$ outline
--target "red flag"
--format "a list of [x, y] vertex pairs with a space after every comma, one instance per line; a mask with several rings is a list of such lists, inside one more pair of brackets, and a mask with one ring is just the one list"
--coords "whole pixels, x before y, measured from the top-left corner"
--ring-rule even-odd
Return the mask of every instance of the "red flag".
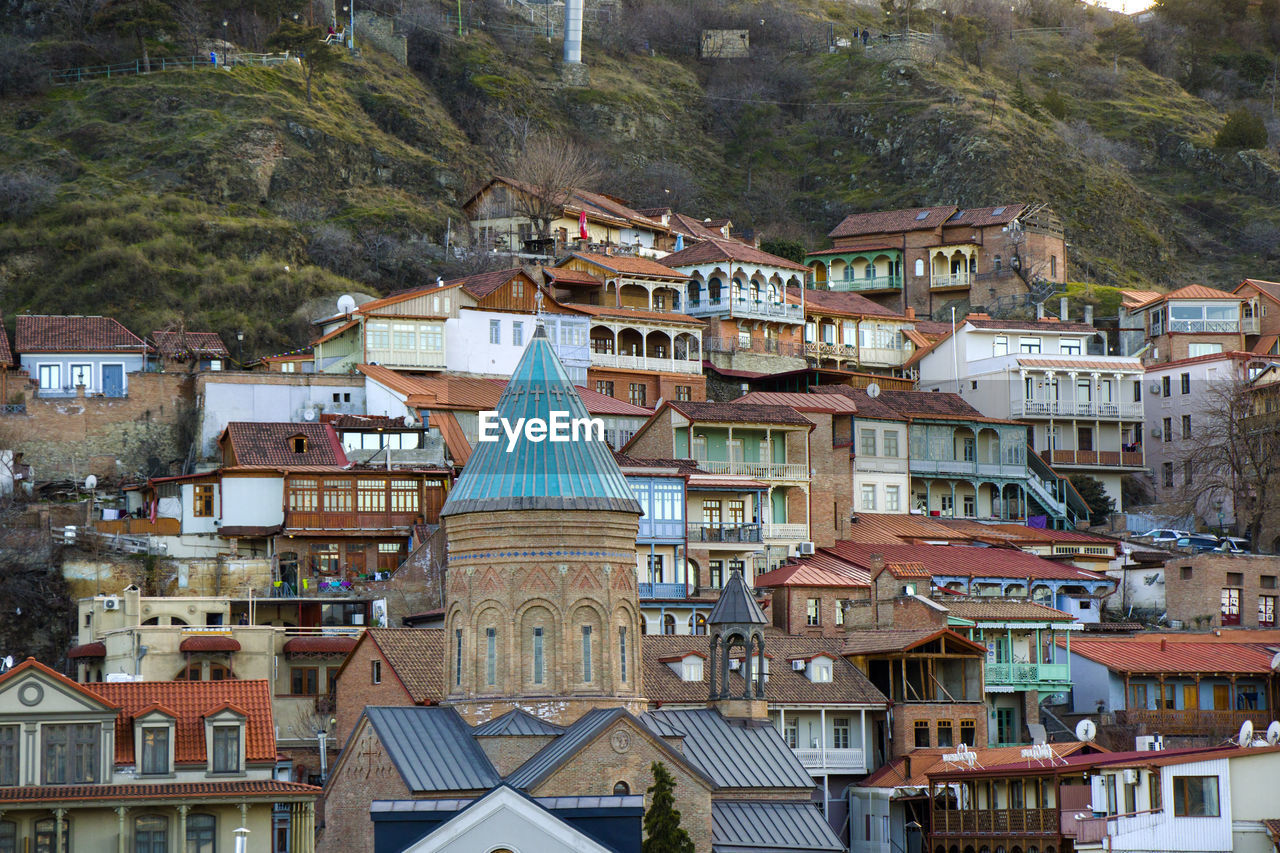
[[589, 235], [587, 227], [587, 220], [585, 210], [580, 212], [579, 223], [579, 234], [582, 239], [589, 239]]

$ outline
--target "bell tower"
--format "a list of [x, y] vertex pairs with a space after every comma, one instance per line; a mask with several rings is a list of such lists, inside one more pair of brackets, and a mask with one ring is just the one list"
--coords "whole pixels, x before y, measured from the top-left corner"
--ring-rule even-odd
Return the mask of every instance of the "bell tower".
[[[739, 569], [734, 569], [708, 619], [710, 638], [710, 680], [709, 703], [726, 717], [768, 720], [765, 686], [764, 627], [770, 623], [752, 596]], [[729, 677], [736, 647], [742, 657], [737, 669], [741, 679], [741, 689]]]

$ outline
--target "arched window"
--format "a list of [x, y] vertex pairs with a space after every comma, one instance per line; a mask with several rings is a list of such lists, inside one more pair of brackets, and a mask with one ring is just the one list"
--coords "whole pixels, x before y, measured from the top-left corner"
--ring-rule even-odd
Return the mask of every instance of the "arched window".
[[917, 258], [915, 262], [914, 270], [915, 270], [914, 274], [918, 277], [924, 276], [925, 270], [924, 260]]
[[760, 300], [760, 287], [758, 282], [751, 282], [750, 295], [752, 301], [758, 303]]
[[194, 814], [189, 816], [187, 820], [185, 853], [216, 853], [216, 819], [213, 815], [203, 814]]
[[619, 781], [614, 785], [613, 792], [613, 796], [625, 796], [630, 794], [630, 788], [628, 783], [624, 781]]
[[48, 818], [36, 822], [34, 826], [35, 834], [34, 853], [70, 853], [71, 847], [71, 824], [69, 819], [62, 819], [62, 842], [60, 850], [56, 845], [57, 831], [54, 818]]
[[663, 617], [663, 634], [668, 635], [674, 635], [676, 632], [676, 626], [675, 617], [671, 614], [665, 614]]
[[722, 296], [723, 282], [717, 277], [711, 277], [708, 281], [708, 299], [713, 302], [719, 301]]
[[134, 828], [134, 853], [168, 853], [168, 818], [157, 815], [144, 815], [135, 819]]
[[696, 635], [707, 635], [707, 621], [705, 615], [699, 613], [691, 616], [689, 621], [690, 633]]

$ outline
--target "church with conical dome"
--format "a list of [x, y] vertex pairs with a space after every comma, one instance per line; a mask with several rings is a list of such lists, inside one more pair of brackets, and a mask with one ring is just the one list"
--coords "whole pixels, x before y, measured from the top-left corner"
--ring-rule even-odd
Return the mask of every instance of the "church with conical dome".
[[[583, 430], [561, 442], [524, 430], [512, 441], [500, 429], [496, 440], [480, 442], [442, 509], [448, 549], [445, 595], [446, 703], [474, 725], [517, 707], [558, 724], [569, 724], [594, 708], [622, 707], [636, 714], [644, 711], [640, 639], [641, 618], [635, 572], [635, 542], [641, 509], [604, 439]], [[590, 417], [540, 324], [495, 409], [501, 424], [551, 423], [553, 414], [571, 421]]]

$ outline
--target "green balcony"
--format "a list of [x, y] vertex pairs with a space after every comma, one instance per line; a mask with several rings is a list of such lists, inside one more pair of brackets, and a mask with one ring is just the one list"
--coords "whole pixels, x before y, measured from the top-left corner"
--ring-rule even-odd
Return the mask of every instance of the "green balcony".
[[1054, 690], [1069, 687], [1071, 683], [1069, 663], [988, 663], [985, 668], [984, 679], [986, 685], [1012, 687], [1022, 689]]

